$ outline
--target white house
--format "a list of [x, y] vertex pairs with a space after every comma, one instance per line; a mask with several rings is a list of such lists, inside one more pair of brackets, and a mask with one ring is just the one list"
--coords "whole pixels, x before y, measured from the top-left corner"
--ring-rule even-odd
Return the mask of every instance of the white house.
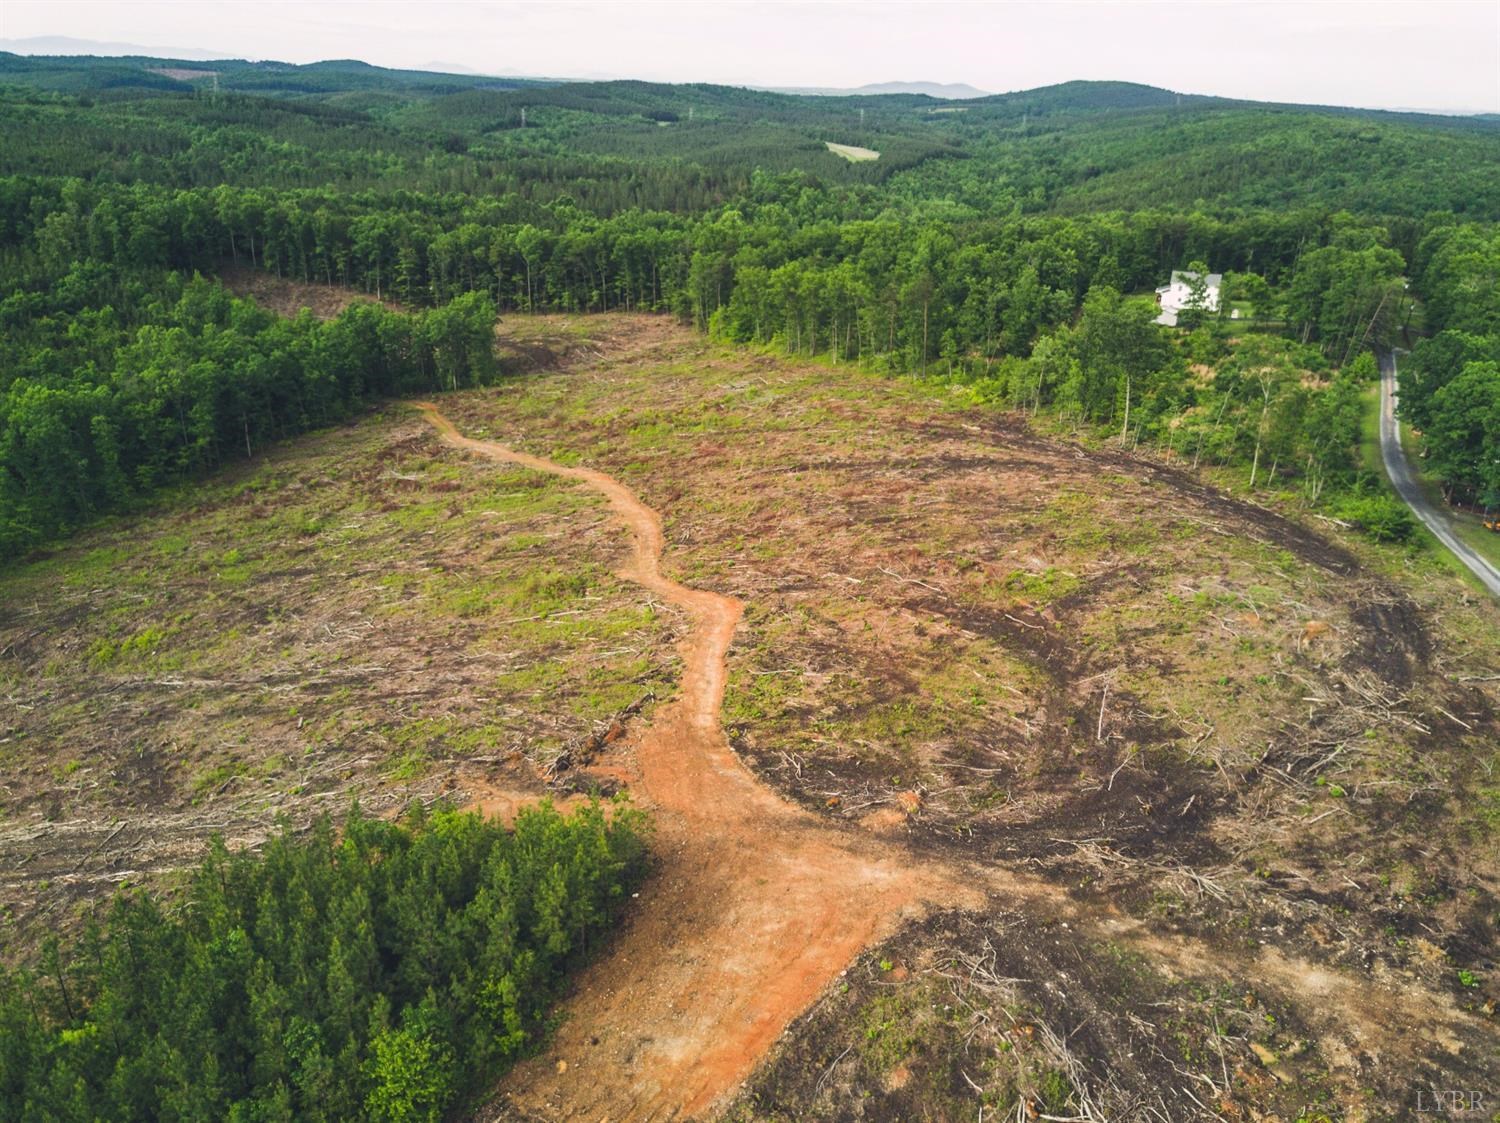
[[[1161, 310], [1155, 322], [1168, 326], [1176, 326], [1179, 312], [1192, 306], [1193, 294], [1191, 285], [1202, 276], [1197, 272], [1173, 270], [1169, 285], [1155, 289], [1157, 302]], [[1201, 304], [1202, 311], [1213, 313], [1219, 311], [1222, 274], [1208, 274]]]

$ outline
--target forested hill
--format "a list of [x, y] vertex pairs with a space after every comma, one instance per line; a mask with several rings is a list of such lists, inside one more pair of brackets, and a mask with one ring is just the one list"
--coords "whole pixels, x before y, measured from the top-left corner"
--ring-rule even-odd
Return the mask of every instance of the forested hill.
[[428, 97], [470, 88], [513, 88], [548, 84], [534, 79], [505, 78], [390, 69], [355, 60], [330, 60], [301, 65], [272, 61], [226, 59], [205, 61], [137, 56], [97, 56], [21, 55], [0, 51], [0, 81], [68, 93], [120, 90], [177, 90], [200, 85], [212, 88], [216, 79], [219, 90], [282, 96], [330, 95], [358, 91], [378, 91]]
[[[996, 403], [1065, 410], [1127, 436], [1248, 465], [1252, 487], [1266, 453], [1272, 478], [1295, 475], [1311, 498], [1357, 481], [1358, 356], [1372, 344], [1415, 344], [1402, 406], [1436, 436], [1429, 450], [1453, 496], [1500, 504], [1500, 239], [1500, 127], [1491, 122], [1234, 103], [1119, 83], [1076, 83], [955, 105], [920, 96], [804, 98], [721, 86], [607, 82], [506, 90], [458, 76], [450, 86], [346, 62], [295, 68], [306, 88], [265, 96], [139, 70], [174, 86], [110, 86], [126, 59], [79, 61], [93, 88], [64, 93], [40, 81], [0, 88], [0, 555], [25, 549], [273, 441], [344, 416], [371, 398], [473, 385], [495, 376], [489, 343], [495, 310], [668, 311], [722, 337], [896, 371], [940, 371]], [[359, 307], [329, 324], [282, 322], [200, 280], [225, 260], [401, 299], [411, 314]], [[1146, 296], [1176, 268], [1225, 274], [1224, 320], [1168, 347]], [[10, 55], [12, 82], [53, 73]]]
[[1228, 99], [1181, 93], [1140, 83], [1109, 81], [1072, 81], [1039, 88], [997, 94], [965, 102], [967, 111], [992, 117], [1066, 113], [1136, 110], [1172, 107], [1177, 108], [1231, 103]]
[[[957, 206], [955, 217], [1168, 206], [1216, 211], [1294, 204], [1408, 218], [1441, 211], [1482, 219], [1500, 218], [1500, 180], [1492, 174], [1500, 148], [1500, 124], [1492, 120], [1261, 104], [1192, 95], [1126, 82], [1075, 82], [954, 103], [916, 94], [816, 97], [699, 84], [675, 86], [631, 81], [539, 84], [521, 80], [390, 70], [351, 60], [300, 65], [266, 62], [0, 55], [0, 174], [98, 175], [183, 188], [216, 185], [409, 189], [523, 196], [547, 203], [564, 193], [584, 209], [605, 215], [633, 207], [701, 213], [747, 191], [754, 171], [807, 173], [820, 184], [874, 190], [861, 204], [866, 215], [902, 199]], [[827, 142], [871, 149], [879, 158], [853, 163], [827, 148]]]

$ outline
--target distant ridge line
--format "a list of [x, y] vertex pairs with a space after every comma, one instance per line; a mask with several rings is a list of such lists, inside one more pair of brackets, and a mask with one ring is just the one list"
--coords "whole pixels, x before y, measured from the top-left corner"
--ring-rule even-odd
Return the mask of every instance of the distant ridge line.
[[990, 93], [964, 83], [941, 83], [925, 81], [869, 83], [851, 88], [821, 87], [789, 87], [753, 86], [748, 88], [762, 91], [805, 96], [874, 96], [898, 94], [920, 95], [949, 100], [965, 100], [994, 96]]

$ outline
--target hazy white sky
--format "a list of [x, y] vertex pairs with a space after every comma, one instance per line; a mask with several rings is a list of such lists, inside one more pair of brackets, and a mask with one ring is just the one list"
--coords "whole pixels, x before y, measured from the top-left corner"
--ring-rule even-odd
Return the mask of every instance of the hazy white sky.
[[572, 77], [615, 77], [762, 85], [851, 86], [890, 79], [965, 82], [996, 93], [1080, 78], [1133, 80], [1189, 92], [1262, 99], [1380, 107], [1415, 107], [1500, 111], [1500, 0], [1097, 0], [925, 2], [766, 0], [602, 2], [595, 0], [436, 0], [426, 3], [380, 0], [0, 0], [0, 38], [62, 35], [164, 48], [204, 48], [230, 56], [301, 61], [351, 57], [397, 68], [452, 64], [485, 72]]

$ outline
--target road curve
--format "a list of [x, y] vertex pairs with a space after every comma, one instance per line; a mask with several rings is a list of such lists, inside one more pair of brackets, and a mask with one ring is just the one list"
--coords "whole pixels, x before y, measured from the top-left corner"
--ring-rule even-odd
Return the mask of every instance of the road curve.
[[1400, 422], [1396, 415], [1396, 399], [1399, 392], [1397, 366], [1394, 352], [1384, 351], [1378, 353], [1381, 372], [1381, 395], [1379, 429], [1381, 453], [1386, 472], [1397, 491], [1420, 520], [1459, 560], [1471, 570], [1494, 596], [1500, 599], [1500, 571], [1457, 537], [1447, 516], [1428, 502], [1405, 457], [1400, 441]]
[[934, 905], [981, 906], [983, 897], [952, 871], [916, 862], [900, 848], [872, 835], [850, 836], [783, 800], [748, 771], [728, 746], [720, 722], [728, 649], [743, 611], [739, 600], [672, 581], [661, 569], [665, 540], [661, 516], [618, 481], [593, 469], [563, 465], [495, 443], [465, 437], [429, 402], [414, 403], [449, 446], [578, 482], [603, 496], [630, 533], [631, 551], [620, 575], [682, 611], [689, 625], [680, 645], [684, 674], [676, 697], [655, 710], [645, 728], [628, 736], [634, 764], [624, 777], [635, 796], [654, 812], [657, 871], [607, 955], [583, 973], [544, 1054], [523, 1062], [504, 1077], [499, 1099], [481, 1111], [479, 1119], [576, 1120], [652, 1123], [703, 1116], [744, 1080], [794, 1018], [808, 1008], [862, 950]]

